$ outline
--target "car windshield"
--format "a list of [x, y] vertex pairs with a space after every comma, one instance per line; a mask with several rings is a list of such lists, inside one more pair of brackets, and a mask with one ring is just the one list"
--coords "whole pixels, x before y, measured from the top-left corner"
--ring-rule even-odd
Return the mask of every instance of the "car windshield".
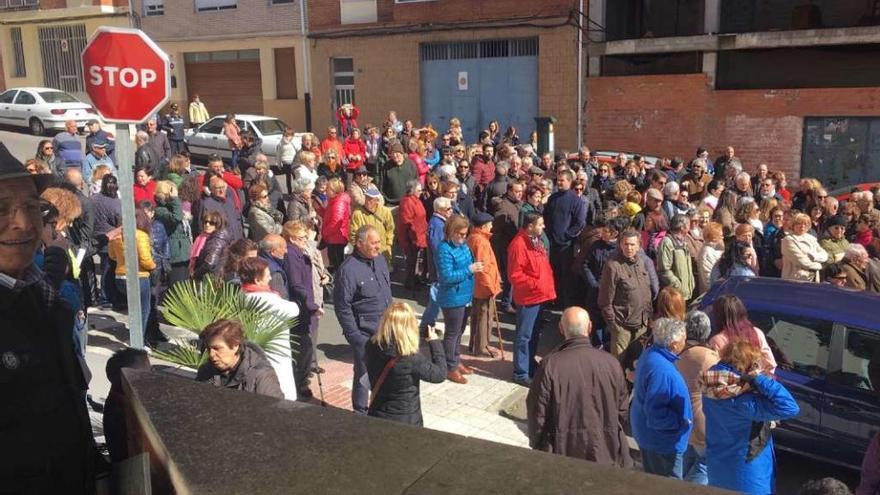
[[44, 92], [39, 92], [39, 93], [43, 100], [47, 103], [79, 103], [79, 100], [67, 93], [59, 91], [46, 91]]
[[250, 123], [259, 131], [262, 136], [267, 136], [282, 135], [284, 130], [287, 126], [283, 121], [276, 119], [272, 119], [268, 120], [255, 120]]

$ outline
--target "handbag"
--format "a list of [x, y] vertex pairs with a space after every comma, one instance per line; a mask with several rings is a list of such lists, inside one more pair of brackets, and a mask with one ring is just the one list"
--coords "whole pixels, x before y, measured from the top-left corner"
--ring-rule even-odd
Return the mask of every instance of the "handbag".
[[398, 357], [393, 357], [387, 362], [380, 375], [377, 381], [371, 389], [370, 398], [368, 409], [371, 411], [373, 406], [374, 401], [377, 396], [378, 392], [391, 370], [397, 362]]

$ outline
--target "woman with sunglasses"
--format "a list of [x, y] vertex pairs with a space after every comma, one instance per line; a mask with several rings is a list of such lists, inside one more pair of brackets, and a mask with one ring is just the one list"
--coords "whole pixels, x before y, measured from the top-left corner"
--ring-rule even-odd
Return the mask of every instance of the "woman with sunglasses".
[[220, 269], [223, 265], [226, 248], [232, 243], [232, 237], [226, 226], [226, 218], [218, 211], [209, 211], [203, 215], [201, 232], [194, 242], [190, 263], [190, 273], [193, 278], [200, 280], [209, 274], [215, 274], [219, 276]]
[[35, 156], [36, 160], [41, 160], [47, 163], [53, 173], [60, 173], [61, 167], [61, 161], [59, 157], [55, 155], [52, 140], [44, 139], [39, 142]]

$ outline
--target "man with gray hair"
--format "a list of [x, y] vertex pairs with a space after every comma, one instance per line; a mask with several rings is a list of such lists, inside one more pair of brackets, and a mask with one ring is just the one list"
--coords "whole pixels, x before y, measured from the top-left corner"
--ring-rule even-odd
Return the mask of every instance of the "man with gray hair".
[[843, 271], [847, 274], [846, 287], [858, 290], [867, 290], [873, 292], [880, 292], [880, 262], [875, 259], [871, 259], [867, 251], [863, 245], [856, 243], [852, 243], [845, 250], [842, 261], [840, 265]]
[[533, 449], [624, 468], [632, 466], [624, 425], [628, 409], [628, 392], [622, 369], [616, 359], [606, 352], [592, 347], [590, 337], [592, 327], [589, 315], [584, 309], [575, 306], [564, 310], [558, 329], [566, 340], [543, 359], [532, 382], [527, 399], [529, 441]]
[[346, 257], [337, 270], [335, 277], [333, 300], [334, 309], [344, 336], [352, 348], [354, 371], [352, 390], [352, 402], [354, 413], [361, 415], [367, 415], [370, 385], [365, 362], [365, 345], [377, 330], [382, 315], [392, 301], [390, 275], [387, 262], [381, 251], [382, 242], [379, 231], [373, 225], [365, 225], [357, 229], [355, 236], [355, 248], [352, 254]]
[[677, 214], [671, 219], [667, 236], [659, 243], [657, 258], [657, 273], [660, 280], [660, 288], [671, 286], [679, 291], [686, 301], [692, 299], [695, 283], [693, 271], [693, 262], [685, 240], [690, 222], [686, 215]]
[[641, 451], [644, 472], [679, 479], [683, 479], [683, 459], [693, 422], [690, 394], [684, 379], [675, 366], [679, 353], [686, 347], [686, 328], [683, 322], [668, 318], [661, 318], [653, 323], [653, 344], [640, 356], [636, 370], [630, 419], [633, 435]]
[[703, 373], [719, 362], [719, 356], [715, 350], [707, 345], [708, 338], [711, 332], [711, 323], [707, 314], [699, 310], [695, 310], [688, 313], [685, 320], [687, 339], [685, 350], [680, 353], [675, 365], [684, 379], [690, 395], [690, 401], [693, 414], [693, 429], [688, 440], [688, 445], [683, 457], [683, 479], [696, 484], [705, 485], [709, 484], [705, 459], [705, 417], [702, 410], [702, 394], [700, 383]]
[[142, 167], [148, 167], [152, 170], [156, 171], [160, 170], [161, 161], [160, 156], [156, 154], [155, 150], [149, 145], [150, 137], [148, 133], [144, 131], [138, 131], [135, 135], [136, 152], [135, 153], [135, 168]]

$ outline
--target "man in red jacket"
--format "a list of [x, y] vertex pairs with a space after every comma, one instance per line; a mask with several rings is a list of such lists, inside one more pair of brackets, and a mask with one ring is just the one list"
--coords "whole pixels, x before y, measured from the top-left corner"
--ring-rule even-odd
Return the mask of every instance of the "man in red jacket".
[[514, 346], [514, 382], [527, 387], [530, 385], [536, 369], [535, 355], [541, 334], [541, 316], [543, 304], [556, 298], [553, 274], [548, 255], [544, 248], [542, 236], [544, 229], [544, 221], [540, 214], [531, 212], [524, 216], [519, 231], [508, 247], [508, 278], [512, 286], [513, 300], [517, 307], [516, 322], [516, 334]]

